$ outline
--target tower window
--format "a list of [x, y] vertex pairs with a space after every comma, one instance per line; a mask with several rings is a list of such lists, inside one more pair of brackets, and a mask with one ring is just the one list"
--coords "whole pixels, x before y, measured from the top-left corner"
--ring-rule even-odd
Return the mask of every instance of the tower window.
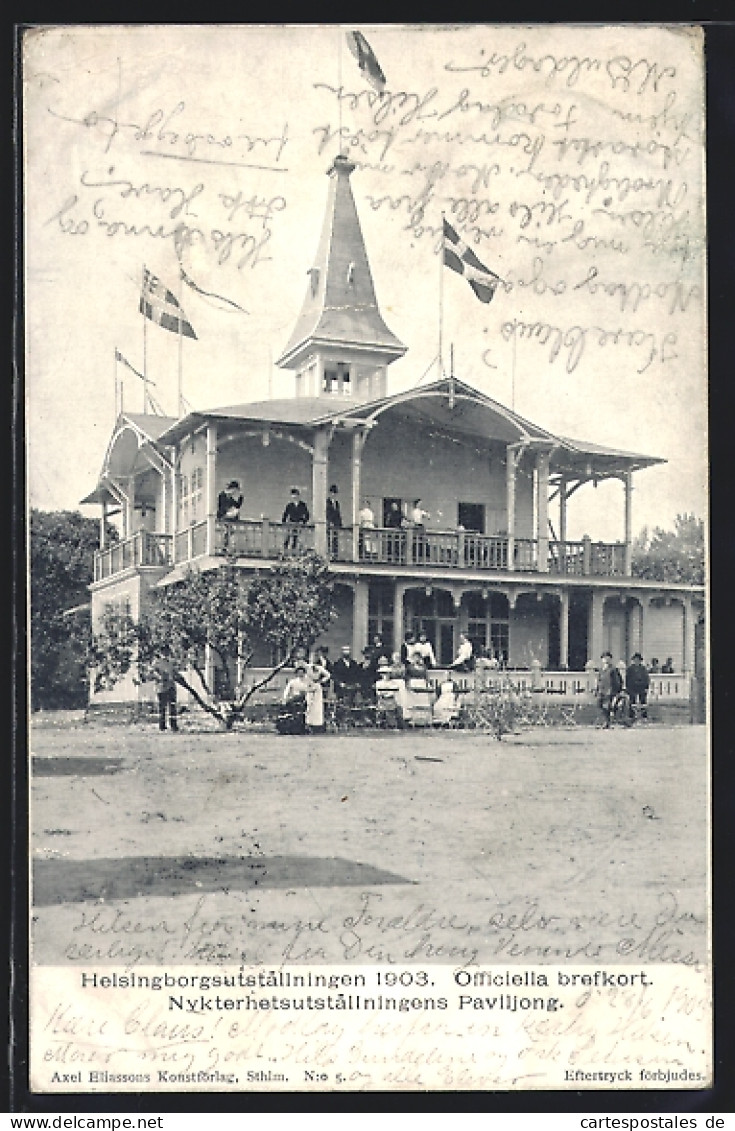
[[350, 396], [350, 367], [345, 363], [340, 362], [334, 367], [324, 369], [323, 390], [326, 393], [334, 393], [341, 395]]

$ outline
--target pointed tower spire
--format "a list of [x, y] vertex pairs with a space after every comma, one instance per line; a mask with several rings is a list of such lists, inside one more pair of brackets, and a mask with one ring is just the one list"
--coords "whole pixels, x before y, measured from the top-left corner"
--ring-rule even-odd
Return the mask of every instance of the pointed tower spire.
[[325, 219], [314, 265], [308, 270], [309, 282], [301, 313], [287, 346], [277, 363], [280, 367], [296, 370], [298, 395], [316, 396], [336, 394], [362, 400], [386, 394], [386, 366], [404, 354], [407, 349], [388, 328], [379, 311], [371, 271], [349, 178], [356, 166], [345, 155], [339, 154], [328, 171], [330, 182]]

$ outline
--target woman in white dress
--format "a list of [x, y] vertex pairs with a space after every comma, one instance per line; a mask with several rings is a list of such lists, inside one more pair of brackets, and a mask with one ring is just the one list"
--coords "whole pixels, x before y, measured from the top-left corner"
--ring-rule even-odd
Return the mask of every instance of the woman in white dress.
[[324, 731], [324, 691], [331, 679], [330, 672], [323, 664], [320, 656], [315, 654], [306, 669], [306, 713], [305, 720], [307, 731], [312, 732]]

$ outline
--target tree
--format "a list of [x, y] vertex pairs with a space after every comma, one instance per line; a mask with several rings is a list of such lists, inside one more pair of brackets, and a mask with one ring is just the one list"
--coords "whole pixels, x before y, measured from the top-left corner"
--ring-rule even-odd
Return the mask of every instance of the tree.
[[634, 576], [664, 582], [676, 582], [703, 585], [705, 576], [705, 541], [704, 522], [693, 514], [686, 513], [676, 515], [673, 532], [656, 527], [651, 534], [645, 527], [633, 543], [632, 570]]
[[[176, 666], [178, 684], [188, 690], [201, 707], [229, 729], [242, 714], [251, 697], [292, 661], [298, 648], [308, 649], [325, 630], [335, 614], [333, 587], [327, 562], [311, 551], [292, 558], [282, 559], [269, 568], [249, 576], [230, 562], [206, 574], [190, 569], [182, 580], [155, 592], [151, 606], [136, 624], [130, 616], [110, 608], [102, 618], [101, 631], [95, 636], [89, 657], [97, 689], [110, 687], [133, 667], [142, 682], [155, 678], [156, 663], [167, 654]], [[246, 676], [258, 646], [268, 646], [281, 657], [260, 680], [251, 683]], [[220, 681], [217, 687], [208, 685], [204, 661], [207, 647], [217, 656]], [[243, 674], [237, 682], [238, 666]]]
[[[31, 641], [31, 704], [34, 709], [84, 706], [87, 701], [85, 656], [91, 634], [88, 587], [93, 577], [93, 559], [99, 537], [99, 523], [74, 511], [46, 512], [32, 508], [30, 515], [30, 619]], [[116, 531], [109, 527], [111, 537], [116, 537]]]

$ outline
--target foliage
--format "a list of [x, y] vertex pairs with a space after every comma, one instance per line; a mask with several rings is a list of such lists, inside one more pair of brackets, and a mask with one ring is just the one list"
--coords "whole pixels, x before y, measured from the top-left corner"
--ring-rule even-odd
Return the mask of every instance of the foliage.
[[[30, 513], [29, 541], [30, 573], [31, 701], [33, 709], [85, 706], [87, 701], [85, 655], [91, 633], [88, 586], [93, 576], [93, 557], [98, 545], [99, 523], [73, 511], [45, 512], [34, 508]], [[116, 532], [109, 527], [110, 537], [116, 537]]]
[[704, 522], [693, 514], [686, 513], [676, 515], [674, 530], [669, 532], [657, 526], [650, 535], [646, 527], [633, 542], [632, 571], [634, 576], [664, 582], [678, 582], [703, 585], [705, 576], [705, 539]]
[[503, 735], [514, 732], [516, 728], [520, 709], [521, 690], [510, 679], [500, 678], [478, 692], [473, 703], [466, 706], [460, 714], [460, 724], [489, 731], [500, 741]]
[[[248, 576], [230, 562], [204, 574], [190, 569], [181, 581], [154, 592], [150, 607], [136, 624], [129, 615], [108, 609], [90, 651], [89, 662], [95, 673], [96, 688], [110, 687], [135, 665], [139, 681], [155, 679], [157, 663], [167, 654], [177, 670], [177, 682], [189, 691], [202, 707], [230, 729], [254, 693], [292, 662], [296, 649], [308, 649], [326, 629], [334, 614], [333, 588], [327, 562], [311, 551], [278, 562], [270, 568]], [[271, 666], [265, 678], [251, 683], [246, 674], [258, 645], [266, 645], [283, 658]], [[216, 688], [207, 683], [204, 660], [207, 647], [217, 657], [220, 680]], [[243, 675], [237, 684], [238, 665]]]

